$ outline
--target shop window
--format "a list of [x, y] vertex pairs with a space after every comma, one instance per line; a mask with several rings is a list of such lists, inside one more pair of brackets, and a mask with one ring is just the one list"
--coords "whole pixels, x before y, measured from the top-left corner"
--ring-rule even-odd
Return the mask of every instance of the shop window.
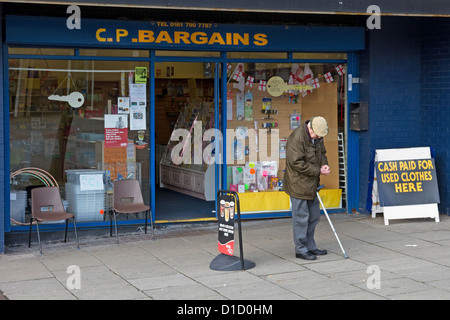
[[91, 56], [124, 57], [149, 57], [149, 51], [147, 50], [125, 50], [117, 49], [119, 50], [109, 49], [80, 49], [79, 52], [80, 56]]
[[220, 57], [220, 52], [202, 51], [174, 51], [162, 50], [158, 50], [154, 52], [156, 56], [163, 56], [176, 57], [174, 56], [181, 57]]
[[160, 79], [164, 78], [169, 79], [186, 79], [190, 78], [201, 79], [213, 79], [214, 77], [215, 63], [197, 63], [175, 62], [160, 62], [155, 64], [155, 78]]
[[[321, 176], [321, 181], [331, 193], [328, 197], [332, 202], [325, 204], [328, 208], [342, 208], [346, 187], [341, 185], [341, 168], [345, 160], [340, 152], [339, 133], [344, 134], [343, 118], [346, 97], [345, 84], [345, 64], [303, 63], [258, 63], [231, 63], [227, 81], [227, 129], [234, 129], [236, 134], [227, 143], [227, 150], [231, 150], [227, 159], [227, 189], [237, 191], [244, 207], [240, 210], [245, 213], [283, 211], [289, 211], [289, 197], [282, 191], [282, 182], [286, 165], [286, 141], [290, 134], [300, 125], [314, 116], [323, 116], [328, 120], [329, 134], [324, 138], [329, 164], [333, 172], [328, 176]], [[282, 92], [275, 93], [268, 88], [269, 81], [276, 77], [281, 78], [281, 82], [287, 85], [298, 85], [285, 88]]]
[[285, 52], [228, 52], [227, 54], [227, 58], [230, 59], [287, 59], [287, 53]]
[[299, 53], [295, 52], [294, 54], [293, 52], [293, 59], [343, 59], [347, 60], [347, 53], [307, 53], [303, 52]]
[[11, 54], [32, 55], [65, 55], [67, 56], [74, 55], [74, 49], [52, 48], [18, 48], [10, 47], [8, 48], [8, 52], [11, 56]]
[[[13, 173], [25, 168], [40, 168], [53, 177], [59, 186], [65, 203], [69, 211], [74, 213], [78, 223], [108, 220], [108, 215], [100, 212], [107, 212], [111, 205], [112, 181], [119, 179], [134, 178], [140, 181], [146, 203], [150, 201], [149, 163], [148, 88], [148, 63], [127, 61], [100, 61], [17, 59], [9, 59], [9, 85], [10, 171]], [[25, 169], [25, 174], [16, 175], [11, 184], [11, 193], [27, 195], [31, 188], [44, 185], [42, 180]], [[21, 224], [29, 221], [29, 210], [28, 201], [19, 204], [24, 208], [11, 215], [15, 223]], [[11, 199], [19, 199], [15, 194]], [[16, 202], [11, 208], [17, 208]]]

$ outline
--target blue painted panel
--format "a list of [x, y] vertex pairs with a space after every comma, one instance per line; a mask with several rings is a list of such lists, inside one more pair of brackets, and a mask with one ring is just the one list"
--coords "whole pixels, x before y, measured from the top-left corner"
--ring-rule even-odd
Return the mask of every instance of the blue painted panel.
[[66, 25], [66, 18], [7, 16], [6, 21], [6, 39], [7, 43], [34, 45], [57, 46], [122, 48], [151, 49], [204, 50], [241, 51], [333, 51], [345, 52], [364, 49], [364, 28], [356, 27], [298, 26], [265, 25], [223, 24], [213, 24], [193, 22], [150, 21], [129, 21], [86, 19], [81, 19], [81, 29], [68, 29]]

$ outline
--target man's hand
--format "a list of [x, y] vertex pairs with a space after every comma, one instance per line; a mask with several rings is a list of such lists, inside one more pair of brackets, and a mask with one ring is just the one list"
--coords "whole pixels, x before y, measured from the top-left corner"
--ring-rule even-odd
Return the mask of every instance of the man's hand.
[[330, 169], [328, 165], [323, 165], [320, 170], [320, 174], [323, 175], [329, 175], [330, 173]]

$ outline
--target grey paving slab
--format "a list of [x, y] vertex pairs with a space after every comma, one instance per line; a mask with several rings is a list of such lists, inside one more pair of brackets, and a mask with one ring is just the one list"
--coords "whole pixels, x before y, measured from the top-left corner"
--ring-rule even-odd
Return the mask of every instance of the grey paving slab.
[[49, 278], [53, 277], [52, 273], [32, 254], [20, 254], [11, 256], [5, 255], [0, 255], [0, 279], [1, 283], [19, 281], [38, 279]]
[[219, 300], [226, 300], [226, 298], [220, 294], [211, 289], [201, 285], [202, 284], [193, 283], [195, 284], [173, 286], [148, 290], [143, 292], [150, 298], [154, 300]]
[[381, 279], [380, 289], [368, 289], [366, 284], [354, 285], [366, 291], [373, 292], [379, 296], [384, 297], [390, 299], [393, 297], [399, 298], [403, 295], [407, 295], [416, 292], [424, 292], [433, 289], [432, 287], [428, 285], [412, 279], [405, 277], [398, 278], [394, 278], [385, 280]]
[[446, 290], [433, 289], [429, 289], [427, 290], [416, 291], [395, 295], [391, 295], [390, 294], [389, 299], [394, 300], [449, 300], [450, 298], [450, 292]]
[[94, 266], [99, 266], [103, 264], [101, 260], [96, 257], [88, 252], [82, 250], [74, 249], [69, 250], [60, 250], [50, 254], [37, 255], [37, 259], [50, 271], [63, 270], [67, 270], [68, 266], [72, 265], [76, 265], [80, 267], [80, 268]]
[[[86, 300], [124, 300], [144, 298], [146, 296], [130, 283], [126, 281], [119, 275], [113, 272], [107, 267], [102, 265], [102, 266], [85, 267], [80, 269], [80, 289], [66, 289], [79, 299]], [[61, 283], [65, 285], [70, 275], [65, 272], [60, 271], [55, 272], [55, 276]]]
[[281, 287], [277, 285], [270, 282], [262, 281], [264, 282], [254, 282], [246, 283], [242, 282], [232, 285], [227, 285], [220, 287], [215, 288], [216, 291], [228, 299], [233, 300], [270, 300], [278, 295], [288, 295], [292, 293], [289, 289]]
[[188, 277], [178, 273], [175, 274], [138, 279], [134, 279], [129, 281], [135, 287], [142, 291], [150, 290], [159, 289], [170, 287], [187, 285], [191, 285], [196, 284], [194, 280]]
[[6, 297], [11, 300], [77, 300], [77, 297], [69, 292], [59, 281], [54, 278], [45, 278], [43, 279], [38, 279], [3, 283], [0, 285], [0, 289]]

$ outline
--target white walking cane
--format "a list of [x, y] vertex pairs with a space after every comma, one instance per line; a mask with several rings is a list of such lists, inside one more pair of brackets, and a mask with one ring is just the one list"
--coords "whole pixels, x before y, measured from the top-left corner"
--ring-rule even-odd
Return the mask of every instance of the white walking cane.
[[322, 185], [317, 188], [317, 192], [316, 193], [323, 210], [329, 223], [331, 228], [335, 235], [341, 249], [343, 253], [345, 259], [349, 258], [348, 257], [342, 245], [336, 232], [330, 219], [323, 203], [321, 199], [319, 194], [319, 190], [326, 186]]

